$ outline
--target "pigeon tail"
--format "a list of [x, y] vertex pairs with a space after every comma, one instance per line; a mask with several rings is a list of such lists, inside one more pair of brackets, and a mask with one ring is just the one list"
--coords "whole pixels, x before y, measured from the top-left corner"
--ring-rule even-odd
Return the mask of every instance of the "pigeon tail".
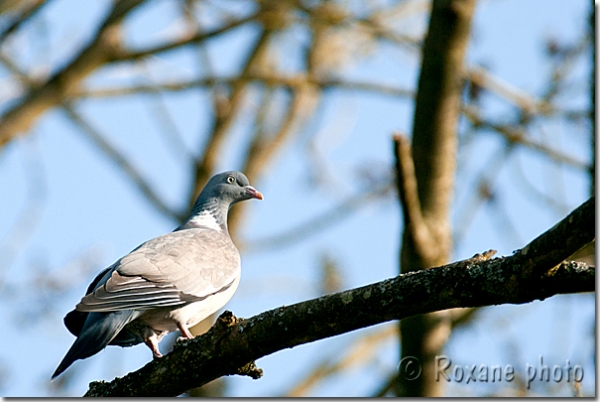
[[121, 311], [106, 313], [89, 313], [81, 332], [53, 374], [51, 379], [55, 378], [63, 372], [74, 362], [79, 359], [83, 359], [91, 356], [97, 353], [108, 345], [119, 333], [126, 325], [137, 317], [139, 312], [132, 310], [123, 310]]
[[[74, 336], [78, 337], [80, 334], [87, 318], [90, 313], [88, 312], [82, 312], [75, 309], [67, 314], [64, 318], [64, 323], [67, 328]], [[143, 338], [138, 334], [129, 330], [125, 327], [108, 345], [115, 345], [123, 347], [133, 346], [138, 344], [144, 342]]]

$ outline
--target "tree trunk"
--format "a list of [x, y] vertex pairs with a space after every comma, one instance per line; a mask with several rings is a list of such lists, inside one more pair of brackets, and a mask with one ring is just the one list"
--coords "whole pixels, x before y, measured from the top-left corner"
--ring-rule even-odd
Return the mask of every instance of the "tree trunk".
[[[400, 271], [425, 269], [447, 263], [452, 249], [450, 209], [453, 194], [457, 147], [457, 125], [460, 113], [461, 96], [463, 84], [463, 61], [467, 47], [475, 0], [434, 0], [431, 15], [428, 32], [425, 40], [413, 122], [412, 143], [412, 153], [399, 153], [404, 165], [412, 166], [415, 185], [412, 204], [403, 205], [404, 227], [400, 257]], [[401, 347], [401, 359], [400, 371], [395, 386], [395, 393], [400, 396], [440, 396], [442, 392], [441, 383], [435, 381], [434, 370], [435, 356], [441, 353], [451, 331], [448, 311], [416, 316], [400, 321]], [[399, 173], [399, 190], [401, 200], [404, 204], [411, 191], [408, 177]], [[402, 365], [410, 361], [419, 362], [422, 373], [416, 377], [409, 371], [415, 368]]]

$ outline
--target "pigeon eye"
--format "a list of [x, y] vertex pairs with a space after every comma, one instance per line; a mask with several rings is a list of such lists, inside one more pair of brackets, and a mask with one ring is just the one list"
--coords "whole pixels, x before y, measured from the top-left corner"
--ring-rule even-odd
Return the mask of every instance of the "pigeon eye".
[[227, 179], [226, 179], [229, 184], [233, 184], [236, 181], [234, 177], [232, 176], [228, 176]]

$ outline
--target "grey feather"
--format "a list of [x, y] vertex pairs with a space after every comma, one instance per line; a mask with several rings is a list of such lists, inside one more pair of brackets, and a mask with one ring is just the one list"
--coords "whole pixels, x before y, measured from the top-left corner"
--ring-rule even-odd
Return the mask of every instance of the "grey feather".
[[53, 374], [52, 378], [56, 377], [69, 367], [75, 360], [87, 358], [97, 353], [101, 350], [130, 322], [140, 313], [133, 310], [124, 310], [108, 314], [104, 313], [89, 313], [83, 327], [79, 335]]
[[168, 332], [179, 330], [189, 337], [188, 328], [211, 315], [225, 304], [237, 287], [241, 271], [240, 256], [227, 231], [227, 213], [230, 207], [237, 202], [253, 198], [262, 199], [262, 194], [249, 185], [247, 178], [240, 172], [226, 172], [212, 177], [197, 199], [189, 218], [172, 232], [147, 241], [97, 275], [74, 310], [65, 316], [65, 325], [77, 338], [55, 372], [53, 378], [60, 374], [76, 360], [91, 356], [110, 344], [127, 347], [144, 341], [158, 357], [157, 343]]

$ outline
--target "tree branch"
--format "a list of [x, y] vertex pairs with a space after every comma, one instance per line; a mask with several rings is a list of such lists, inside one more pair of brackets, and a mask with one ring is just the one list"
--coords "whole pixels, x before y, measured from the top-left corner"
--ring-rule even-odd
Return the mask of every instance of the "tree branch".
[[23, 100], [0, 117], [0, 149], [13, 138], [26, 132], [44, 112], [55, 106], [67, 97], [76, 89], [83, 79], [110, 59], [111, 52], [118, 48], [120, 39], [119, 31], [122, 20], [133, 10], [143, 2], [143, 0], [119, 0], [114, 2], [113, 8], [100, 27], [94, 38], [87, 47], [76, 56], [74, 60], [44, 83], [30, 91]]
[[546, 145], [534, 139], [527, 135], [526, 131], [514, 124], [501, 124], [490, 121], [486, 121], [478, 112], [476, 108], [467, 105], [462, 108], [463, 114], [475, 127], [492, 130], [502, 135], [509, 144], [519, 144], [536, 151], [557, 162], [570, 165], [579, 169], [589, 169], [589, 165], [583, 161]]
[[501, 304], [521, 304], [565, 293], [590, 292], [595, 290], [595, 268], [582, 263], [568, 261], [555, 265], [595, 238], [594, 217], [595, 200], [593, 197], [552, 228], [510, 257], [491, 259], [494, 250], [469, 259], [435, 268], [411, 272], [374, 284], [271, 310], [247, 320], [235, 318], [231, 312], [225, 312], [210, 331], [204, 335], [177, 345], [174, 351], [165, 357], [151, 362], [137, 371], [109, 382], [93, 382], [85, 396], [175, 396], [224, 375], [239, 374], [259, 378], [263, 372], [254, 366], [254, 360], [278, 351], [384, 322], [451, 308], [491, 306]]
[[415, 173], [414, 161], [412, 155], [410, 141], [403, 135], [397, 132], [393, 137], [395, 161], [396, 182], [404, 223], [404, 237], [408, 236], [412, 240], [412, 244], [417, 254], [421, 256], [427, 256], [428, 261], [436, 257], [437, 249], [431, 246], [436, 240], [429, 228], [423, 215], [421, 205], [419, 198], [417, 180]]
[[133, 61], [141, 59], [149, 56], [167, 52], [189, 45], [202, 42], [250, 22], [257, 20], [260, 14], [259, 12], [242, 18], [227, 22], [226, 24], [211, 31], [201, 32], [195, 32], [177, 39], [170, 42], [159, 45], [137, 50], [121, 50], [114, 53], [111, 56], [110, 62]]
[[29, 1], [29, 4], [25, 4], [24, 8], [20, 15], [11, 22], [9, 26], [0, 33], [0, 43], [4, 42], [6, 38], [19, 29], [22, 25], [26, 23], [40, 11], [44, 5], [47, 5], [50, 1], [39, 0]]
[[41, 83], [31, 90], [27, 94], [20, 102], [0, 116], [0, 149], [18, 135], [24, 135], [43, 113], [80, 91], [79, 87], [84, 79], [102, 66], [118, 62], [137, 60], [141, 58], [175, 49], [193, 43], [197, 43], [221, 34], [255, 19], [257, 14], [229, 22], [222, 26], [211, 31], [199, 33], [194, 33], [169, 43], [136, 51], [125, 49], [122, 44], [119, 30], [122, 22], [135, 8], [144, 3], [144, 0], [116, 0], [109, 14], [100, 26], [90, 42], [72, 61], [46, 81]]
[[209, 88], [218, 85], [230, 86], [238, 82], [245, 83], [259, 83], [271, 87], [279, 87], [290, 90], [298, 90], [310, 85], [319, 87], [322, 91], [331, 90], [340, 90], [373, 93], [392, 97], [411, 98], [415, 94], [410, 90], [383, 83], [364, 81], [354, 81], [331, 78], [312, 77], [298, 73], [293, 76], [276, 72], [262, 73], [251, 73], [241, 76], [209, 76], [186, 80], [174, 81], [145, 85], [135, 85], [119, 87], [109, 87], [97, 89], [81, 89], [72, 96], [79, 99], [103, 98], [152, 93], [159, 91], [168, 91], [172, 92], [183, 91], [199, 88]]

